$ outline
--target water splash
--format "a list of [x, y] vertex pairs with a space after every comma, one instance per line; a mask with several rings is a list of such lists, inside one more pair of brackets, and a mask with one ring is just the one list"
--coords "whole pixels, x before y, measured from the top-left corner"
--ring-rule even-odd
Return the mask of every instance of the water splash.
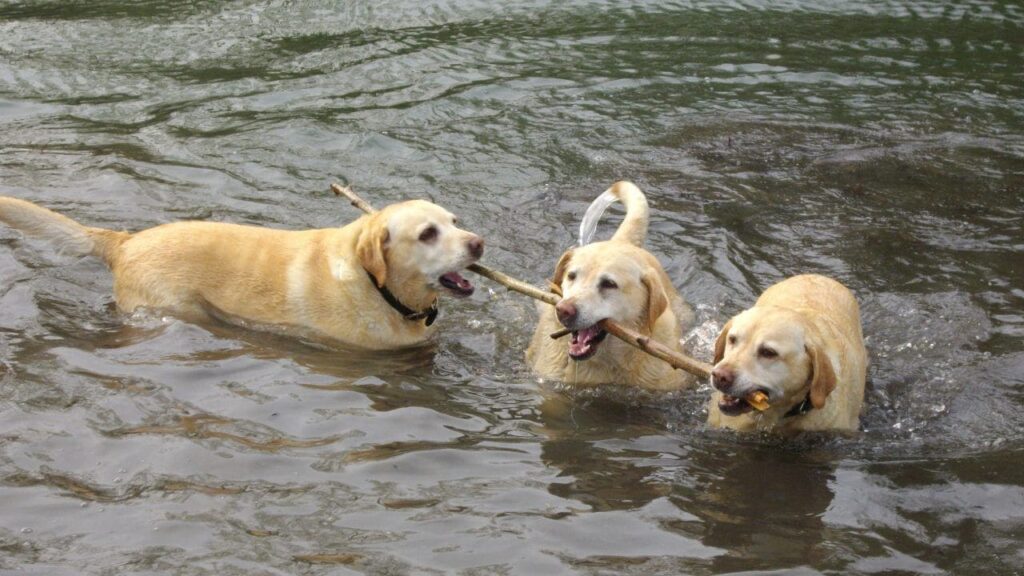
[[591, 203], [580, 223], [579, 242], [580, 247], [591, 243], [596, 232], [598, 223], [609, 206], [619, 199], [609, 190], [606, 190]]

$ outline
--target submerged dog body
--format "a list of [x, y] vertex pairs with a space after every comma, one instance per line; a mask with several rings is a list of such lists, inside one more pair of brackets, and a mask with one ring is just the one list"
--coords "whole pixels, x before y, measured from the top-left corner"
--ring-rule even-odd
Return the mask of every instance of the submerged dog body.
[[[176, 222], [132, 233], [87, 227], [57, 213], [20, 199], [0, 197], [0, 220], [33, 236], [55, 241], [64, 251], [101, 256], [113, 273], [115, 299], [120, 310], [128, 312], [143, 306], [163, 309], [189, 319], [212, 317], [304, 331], [368, 349], [396, 348], [422, 343], [434, 330], [431, 313], [441, 286], [459, 295], [469, 295], [473, 288], [457, 272], [477, 260], [484, 250], [481, 237], [456, 227], [453, 215], [433, 203], [417, 200], [395, 204], [340, 228], [293, 231], [211, 222]], [[388, 301], [385, 294], [390, 294], [404, 312]]]
[[[709, 407], [708, 425], [744, 431], [794, 432], [808, 430], [856, 430], [863, 400], [867, 363], [867, 356], [863, 341], [858, 303], [849, 289], [834, 280], [818, 275], [799, 275], [775, 284], [762, 294], [753, 307], [733, 317], [723, 328], [716, 342], [712, 384], [715, 389]], [[769, 407], [758, 412], [744, 399], [757, 392], [767, 394]]]
[[[527, 360], [540, 375], [578, 386], [620, 384], [654, 390], [675, 390], [692, 383], [688, 375], [674, 369], [667, 363], [608, 336], [598, 325], [601, 320], [610, 319], [640, 332], [674, 350], [681, 351], [680, 338], [683, 324], [690, 322], [693, 314], [675, 290], [657, 259], [643, 248], [648, 224], [648, 205], [643, 193], [630, 182], [617, 182], [601, 196], [618, 198], [626, 207], [626, 217], [610, 241], [592, 243], [567, 251], [558, 262], [552, 282], [561, 292], [562, 298], [556, 307], [541, 304], [539, 322], [526, 355]], [[571, 336], [563, 340], [552, 340], [549, 335], [563, 327], [573, 330]]]

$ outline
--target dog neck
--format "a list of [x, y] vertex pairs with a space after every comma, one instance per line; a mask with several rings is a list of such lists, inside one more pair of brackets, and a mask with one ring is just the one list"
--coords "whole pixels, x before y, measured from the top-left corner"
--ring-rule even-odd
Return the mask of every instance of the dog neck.
[[801, 416], [813, 410], [813, 406], [811, 399], [810, 393], [809, 391], [802, 401], [794, 406], [782, 416], [782, 419], [787, 419], [792, 417]]
[[436, 294], [433, 298], [429, 306], [424, 307], [417, 310], [409, 307], [393, 293], [387, 286], [379, 286], [371, 273], [367, 272], [367, 275], [371, 283], [377, 290], [381, 296], [389, 306], [400, 314], [407, 320], [417, 322], [423, 320], [428, 327], [433, 324], [439, 312], [438, 308]]

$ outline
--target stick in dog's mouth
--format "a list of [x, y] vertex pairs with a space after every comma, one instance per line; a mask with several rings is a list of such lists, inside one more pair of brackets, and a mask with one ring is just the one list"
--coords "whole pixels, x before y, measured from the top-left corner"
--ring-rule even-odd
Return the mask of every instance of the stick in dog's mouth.
[[[665, 361], [675, 368], [684, 370], [703, 379], [710, 378], [712, 366], [676, 352], [652, 340], [607, 319], [604, 325], [616, 338]], [[550, 291], [546, 291], [474, 262], [467, 269], [494, 281], [512, 290], [554, 306], [560, 298], [560, 288], [552, 285]], [[331, 188], [335, 195], [346, 197], [352, 205], [366, 213], [374, 213], [376, 210], [349, 187], [333, 183]]]
[[720, 410], [727, 415], [733, 416], [745, 413], [755, 409], [762, 411], [766, 410], [770, 407], [769, 396], [764, 390], [757, 390], [741, 398], [728, 395], [723, 393], [722, 398], [718, 405]]
[[580, 361], [588, 359], [596, 353], [599, 345], [605, 338], [608, 333], [596, 324], [586, 328], [571, 332], [572, 336], [569, 346], [569, 355], [573, 360]]

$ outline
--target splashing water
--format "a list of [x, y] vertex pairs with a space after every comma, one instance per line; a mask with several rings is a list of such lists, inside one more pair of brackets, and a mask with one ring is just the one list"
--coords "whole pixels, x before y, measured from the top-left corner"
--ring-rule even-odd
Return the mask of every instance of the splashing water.
[[579, 246], [584, 246], [592, 242], [597, 229], [598, 224], [605, 211], [619, 199], [610, 191], [606, 190], [593, 201], [587, 209], [580, 223], [579, 234]]

